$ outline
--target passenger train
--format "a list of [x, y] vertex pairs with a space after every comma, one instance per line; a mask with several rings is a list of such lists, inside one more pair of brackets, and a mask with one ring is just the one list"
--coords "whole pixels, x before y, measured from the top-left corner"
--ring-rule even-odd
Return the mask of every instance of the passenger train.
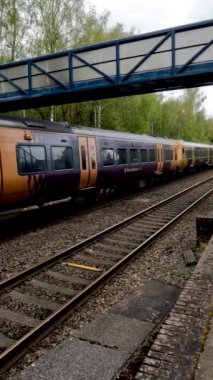
[[138, 186], [143, 181], [147, 181], [164, 176], [173, 176], [181, 172], [186, 172], [207, 167], [213, 165], [213, 145], [195, 143], [136, 134], [74, 126], [64, 123], [59, 123], [44, 121], [34, 121], [25, 118], [21, 119], [5, 116], [0, 118], [0, 212], [4, 213], [19, 208], [35, 205], [42, 205], [47, 202], [54, 201], [69, 197], [76, 198], [79, 194], [92, 195], [107, 189], [112, 189]]

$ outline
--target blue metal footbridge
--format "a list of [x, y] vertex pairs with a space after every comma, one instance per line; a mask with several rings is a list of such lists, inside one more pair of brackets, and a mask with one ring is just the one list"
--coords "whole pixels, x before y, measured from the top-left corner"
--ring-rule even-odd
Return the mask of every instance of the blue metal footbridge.
[[0, 65], [0, 112], [59, 104], [72, 103], [90, 100], [118, 97], [176, 89], [208, 85], [213, 85], [213, 19], [206, 21], [182, 26], [112, 41], [91, 46], [65, 51], [12, 63]]

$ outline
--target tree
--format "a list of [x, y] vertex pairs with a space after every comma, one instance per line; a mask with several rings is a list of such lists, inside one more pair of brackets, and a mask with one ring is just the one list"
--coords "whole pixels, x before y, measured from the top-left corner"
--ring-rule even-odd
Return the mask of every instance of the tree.
[[[31, 55], [42, 55], [72, 48], [96, 43], [127, 35], [122, 24], [116, 24], [113, 28], [108, 27], [110, 12], [105, 12], [97, 16], [94, 6], [86, 10], [84, 0], [77, 1], [75, 0], [33, 0], [33, 16], [33, 27], [36, 31], [31, 44]], [[83, 120], [84, 122], [88, 121], [94, 125], [94, 117], [93, 106], [84, 104], [82, 105], [69, 105], [54, 107], [54, 118], [61, 119], [61, 116], [75, 123]], [[47, 106], [45, 119], [49, 119], [53, 112], [53, 108]], [[87, 118], [85, 113], [88, 113]]]
[[0, 0], [0, 15], [1, 19], [0, 24], [1, 48], [1, 62], [3, 63], [12, 61], [23, 58], [26, 56], [30, 39], [30, 34], [29, 34], [31, 22], [32, 13], [31, 12], [31, 0], [6, 0], [8, 1]]
[[134, 27], [129, 31], [125, 31], [124, 24], [118, 23], [114, 26], [110, 27], [108, 26], [110, 19], [110, 12], [106, 11], [99, 15], [97, 13], [94, 7], [91, 7], [88, 12], [82, 11], [81, 16], [80, 23], [81, 27], [79, 31], [77, 28], [77, 33], [75, 33], [74, 38], [72, 42], [72, 46], [77, 47], [98, 43], [120, 38], [125, 37], [134, 33]]
[[52, 53], [62, 50], [67, 49], [70, 42], [71, 37], [74, 33], [75, 27], [82, 11], [83, 4], [83, 0], [33, 0], [33, 27], [36, 32], [32, 40], [31, 49], [31, 53], [37, 55]]
[[[110, 12], [106, 11], [98, 15], [94, 7], [86, 7], [86, 0], [0, 0], [0, 32], [1, 44], [0, 58], [2, 63], [16, 60], [22, 58], [49, 54], [59, 51], [102, 42], [109, 40], [121, 38], [135, 33], [135, 29], [125, 30], [124, 25], [119, 23], [110, 27]], [[213, 141], [213, 119], [207, 119], [203, 108], [204, 96], [198, 89], [185, 90], [183, 96], [176, 98], [169, 98], [162, 95], [151, 94], [103, 100], [98, 101], [101, 111], [101, 128], [114, 129], [138, 133], [144, 133], [196, 141]], [[91, 101], [89, 102], [72, 104], [28, 110], [26, 115], [33, 118], [50, 119], [53, 114], [56, 121], [66, 121], [76, 124], [94, 126], [94, 110], [97, 102]], [[13, 114], [20, 114], [19, 111]]]

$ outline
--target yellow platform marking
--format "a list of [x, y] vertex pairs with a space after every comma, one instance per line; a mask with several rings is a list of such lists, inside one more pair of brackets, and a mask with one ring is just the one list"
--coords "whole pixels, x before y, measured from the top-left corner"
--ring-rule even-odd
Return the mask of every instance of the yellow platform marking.
[[98, 268], [85, 265], [73, 263], [67, 263], [67, 265], [73, 267], [77, 268], [82, 269], [93, 271], [100, 272], [103, 270], [99, 268]]

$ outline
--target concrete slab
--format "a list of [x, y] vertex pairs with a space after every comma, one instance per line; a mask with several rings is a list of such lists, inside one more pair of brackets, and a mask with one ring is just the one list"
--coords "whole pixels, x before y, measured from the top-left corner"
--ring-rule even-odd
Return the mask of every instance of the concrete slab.
[[147, 281], [143, 286], [135, 291], [116, 307], [112, 308], [108, 313], [93, 321], [79, 331], [76, 331], [74, 338], [63, 343], [51, 351], [43, 358], [39, 360], [32, 366], [24, 370], [17, 380], [88, 380], [111, 380], [124, 364], [125, 362], [146, 338], [157, 324], [171, 308], [179, 296], [180, 290], [173, 286], [167, 285], [154, 281]]
[[177, 300], [180, 294], [181, 290], [176, 287], [171, 285], [168, 285], [152, 280], [145, 282], [143, 286], [138, 289], [133, 293], [117, 306], [111, 309], [111, 313], [118, 314], [130, 318], [138, 319], [142, 321], [148, 321], [154, 323], [159, 323], [163, 317], [167, 314]]
[[108, 348], [98, 345], [76, 339], [72, 339], [63, 343], [50, 352], [43, 358], [37, 361], [34, 366], [29, 367], [19, 375], [18, 380], [89, 380], [111, 380], [113, 376], [121, 367], [129, 355], [127, 353]]
[[115, 348], [126, 352], [131, 353], [139, 346], [153, 329], [155, 325], [152, 323], [140, 321], [136, 319], [126, 317], [119, 315], [108, 313], [107, 315], [103, 315], [102, 317], [98, 319], [93, 321], [88, 325], [80, 331], [76, 333], [76, 336], [80, 338], [91, 342], [95, 342], [100, 344], [106, 347]]

